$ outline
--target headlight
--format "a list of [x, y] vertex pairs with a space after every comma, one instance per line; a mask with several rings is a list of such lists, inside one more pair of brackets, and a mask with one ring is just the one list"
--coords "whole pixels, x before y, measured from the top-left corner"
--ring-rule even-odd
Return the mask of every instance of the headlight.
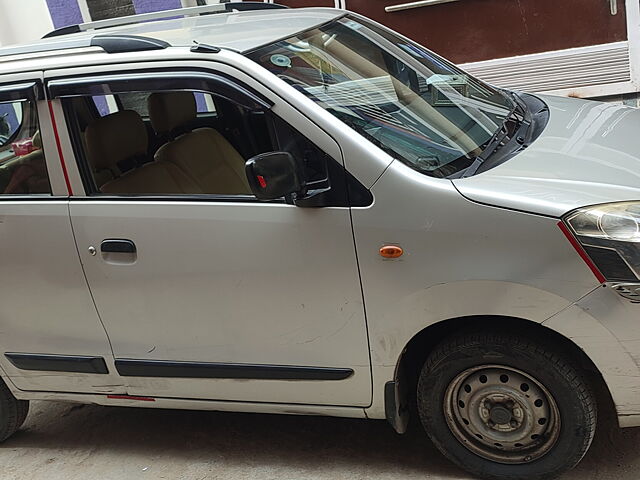
[[625, 282], [637, 282], [640, 278], [640, 202], [626, 202], [601, 205], [579, 209], [568, 214], [564, 220], [588, 257], [599, 271], [606, 281]]

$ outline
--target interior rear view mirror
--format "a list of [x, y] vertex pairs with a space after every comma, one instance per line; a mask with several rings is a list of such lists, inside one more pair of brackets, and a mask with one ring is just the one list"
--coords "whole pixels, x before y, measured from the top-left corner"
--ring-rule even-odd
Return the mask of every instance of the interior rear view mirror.
[[303, 177], [303, 168], [289, 152], [268, 152], [253, 157], [246, 162], [245, 167], [246, 173], [251, 190], [256, 197], [261, 200], [271, 200], [281, 198], [285, 196], [302, 192], [305, 188], [305, 183]]

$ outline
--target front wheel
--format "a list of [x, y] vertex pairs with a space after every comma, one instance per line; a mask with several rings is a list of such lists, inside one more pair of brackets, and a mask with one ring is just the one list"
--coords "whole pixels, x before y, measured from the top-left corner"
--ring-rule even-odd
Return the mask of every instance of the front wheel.
[[517, 335], [484, 332], [459, 334], [443, 342], [429, 355], [420, 374], [417, 393], [417, 404], [423, 426], [438, 449], [452, 461], [473, 474], [488, 479], [523, 479], [532, 480], [552, 478], [573, 467], [581, 460], [591, 444], [596, 427], [596, 403], [588, 384], [570, 361], [550, 348]]

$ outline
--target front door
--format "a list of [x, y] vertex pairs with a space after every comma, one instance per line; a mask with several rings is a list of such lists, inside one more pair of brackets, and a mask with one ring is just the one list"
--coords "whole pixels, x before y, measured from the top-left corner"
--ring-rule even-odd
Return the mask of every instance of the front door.
[[[336, 189], [345, 190], [339, 146], [304, 117], [289, 108], [289, 118], [281, 118], [270, 109], [256, 111], [235, 102], [227, 90], [223, 97], [195, 91], [137, 93], [137, 106], [130, 102], [126, 112], [120, 108], [128, 92], [117, 93], [120, 83], [114, 82], [107, 90], [115, 93], [112, 98], [78, 97], [64, 100], [76, 136], [83, 136], [87, 149], [76, 154], [91, 176], [87, 197], [71, 199], [70, 213], [79, 252], [96, 305], [110, 337], [119, 374], [124, 377], [129, 394], [162, 397], [328, 405], [367, 406], [371, 399], [369, 352], [359, 277], [348, 205], [332, 197], [328, 207], [300, 208], [284, 201], [258, 202], [249, 190], [243, 172], [244, 160], [255, 154], [280, 149], [303, 157], [312, 181], [331, 175]], [[314, 137], [312, 142], [291, 127], [292, 123]], [[149, 78], [156, 91], [162, 80]]]

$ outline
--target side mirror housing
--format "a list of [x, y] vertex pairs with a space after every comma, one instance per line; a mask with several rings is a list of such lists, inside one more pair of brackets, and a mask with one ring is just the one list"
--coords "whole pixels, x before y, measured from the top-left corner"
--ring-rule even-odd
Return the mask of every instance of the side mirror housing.
[[268, 152], [253, 157], [246, 162], [245, 166], [245, 170], [250, 187], [254, 195], [261, 200], [271, 200], [280, 198], [289, 195], [300, 193], [305, 190], [305, 183], [302, 175], [303, 169], [299, 163], [289, 152]]

